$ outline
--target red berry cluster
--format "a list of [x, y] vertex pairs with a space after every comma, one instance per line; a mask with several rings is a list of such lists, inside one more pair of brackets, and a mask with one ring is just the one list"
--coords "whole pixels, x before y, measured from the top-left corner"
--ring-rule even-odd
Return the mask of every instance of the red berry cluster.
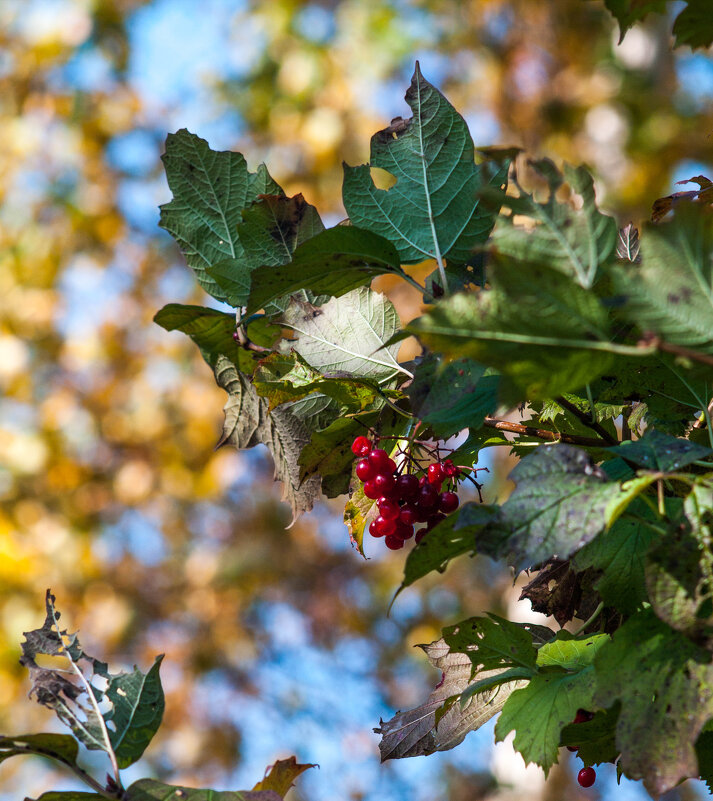
[[[403, 548], [405, 541], [415, 536], [415, 541], [419, 543], [425, 534], [459, 506], [458, 494], [451, 490], [441, 491], [443, 483], [448, 480], [455, 487], [460, 470], [449, 460], [435, 462], [429, 465], [425, 475], [419, 476], [408, 472], [398, 473], [396, 464], [384, 449], [374, 447], [368, 437], [360, 436], [353, 441], [352, 452], [359, 458], [355, 470], [357, 477], [364, 482], [363, 493], [369, 498], [377, 501], [379, 515], [370, 523], [369, 532], [373, 537], [384, 537], [386, 546], [393, 550]], [[425, 527], [415, 532], [416, 523], [426, 523]]]
[[[579, 772], [577, 778], [579, 785], [585, 788], [591, 787], [594, 783], [596, 778], [596, 771], [591, 767], [584, 767]], [[593, 719], [594, 714], [580, 708], [577, 712], [573, 723], [578, 724], [588, 722]], [[567, 749], [572, 752], [577, 752], [578, 746], [567, 746]]]

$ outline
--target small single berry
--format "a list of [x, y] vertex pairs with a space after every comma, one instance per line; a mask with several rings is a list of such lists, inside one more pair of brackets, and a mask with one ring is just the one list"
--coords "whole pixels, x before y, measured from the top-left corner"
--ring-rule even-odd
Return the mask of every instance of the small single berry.
[[440, 485], [445, 477], [442, 465], [437, 462], [429, 465], [427, 470], [428, 482], [433, 485]]
[[369, 460], [373, 467], [379, 472], [394, 472], [389, 467], [390, 458], [387, 452], [383, 449], [375, 448], [370, 451], [368, 455]]
[[371, 442], [364, 436], [357, 436], [352, 444], [351, 449], [354, 454], [358, 456], [367, 456], [371, 450]]
[[373, 480], [374, 486], [379, 489], [379, 495], [392, 496], [396, 489], [396, 481], [393, 475], [391, 474], [378, 473]]
[[420, 543], [423, 538], [425, 537], [428, 532], [427, 528], [423, 528], [416, 532], [415, 537], [415, 542], [416, 544]]
[[369, 532], [372, 537], [378, 538], [384, 536], [384, 534], [380, 532], [378, 527], [376, 524], [376, 520], [373, 520], [369, 526]]
[[396, 550], [401, 549], [404, 545], [404, 540], [397, 536], [393, 534], [385, 536], [385, 543], [388, 548], [392, 550]]
[[411, 474], [404, 474], [399, 476], [396, 483], [398, 495], [401, 498], [405, 500], [409, 500], [413, 498], [417, 495], [419, 488], [419, 482], [417, 477]]
[[396, 523], [396, 528], [394, 534], [403, 540], [410, 539], [414, 534], [414, 526], [405, 524], [399, 520]]
[[573, 752], [577, 752], [579, 747], [577, 746], [566, 746], [568, 751]]
[[591, 721], [595, 715], [593, 713], [582, 709], [578, 709], [574, 721], [575, 724], [578, 724]]
[[368, 498], [373, 500], [377, 500], [380, 496], [384, 494], [379, 487], [376, 486], [374, 478], [365, 482], [363, 489], [364, 495]]
[[394, 460], [390, 458], [389, 458], [387, 462], [386, 468], [381, 472], [384, 472], [395, 473], [396, 469], [396, 464]]
[[443, 471], [446, 477], [453, 477], [457, 476], [459, 472], [459, 469], [450, 459], [443, 462]]
[[387, 536], [393, 534], [396, 528], [396, 521], [393, 519], [385, 519], [382, 515], [378, 515], [374, 520], [375, 528], [382, 536]]
[[585, 788], [591, 787], [594, 783], [596, 778], [596, 773], [593, 767], [585, 767], [580, 770], [577, 777], [578, 783]]
[[399, 517], [401, 509], [398, 503], [394, 500], [385, 496], [381, 496], [377, 502], [381, 516], [388, 520], [395, 520]]
[[235, 342], [239, 342], [240, 340], [240, 336], [237, 330], [232, 335], [232, 337]]
[[367, 481], [374, 478], [376, 471], [367, 458], [362, 458], [357, 463], [355, 471], [358, 478], [363, 481]]
[[439, 493], [431, 486], [424, 486], [419, 493], [417, 503], [423, 509], [433, 509], [439, 504]]
[[428, 485], [428, 481], [427, 476], [424, 475], [419, 478], [419, 487], [422, 488]]
[[439, 504], [439, 508], [443, 513], [448, 514], [454, 511], [459, 507], [459, 499], [457, 494], [453, 492], [444, 492], [440, 494]]
[[413, 526], [417, 521], [417, 511], [415, 507], [408, 505], [406, 505], [400, 509], [399, 520], [404, 524]]

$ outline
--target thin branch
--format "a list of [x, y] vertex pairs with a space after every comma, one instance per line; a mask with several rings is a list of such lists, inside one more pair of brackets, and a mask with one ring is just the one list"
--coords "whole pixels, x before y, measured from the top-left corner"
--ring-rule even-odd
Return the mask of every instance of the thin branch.
[[499, 430], [532, 437], [552, 442], [561, 442], [588, 447], [605, 447], [601, 439], [597, 438], [591, 438], [569, 434], [540, 429], [534, 427], [502, 420], [490, 417], [486, 417], [484, 421], [484, 425]]
[[658, 337], [653, 335], [649, 335], [642, 338], [640, 345], [643, 349], [653, 347], [660, 351], [683, 357], [708, 365], [713, 366], [713, 356], [706, 354], [681, 346], [666, 342]]
[[590, 428], [598, 434], [603, 440], [611, 445], [618, 445], [618, 441], [602, 427], [599, 423], [595, 421], [587, 414], [578, 409], [575, 405], [568, 401], [561, 396], [554, 398], [558, 404], [573, 414], [586, 426]]

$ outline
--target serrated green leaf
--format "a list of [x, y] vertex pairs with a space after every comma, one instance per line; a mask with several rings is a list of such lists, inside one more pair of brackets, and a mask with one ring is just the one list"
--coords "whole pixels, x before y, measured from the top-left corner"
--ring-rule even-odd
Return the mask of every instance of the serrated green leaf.
[[218, 445], [230, 444], [239, 449], [252, 447], [261, 443], [266, 445], [270, 451], [275, 465], [275, 478], [283, 483], [283, 498], [291, 504], [294, 520], [304, 511], [309, 511], [319, 494], [319, 477], [313, 476], [302, 483], [300, 479], [299, 455], [311, 438], [311, 429], [287, 406], [279, 407], [270, 412], [267, 400], [260, 398], [252, 385], [242, 373], [224, 356], [219, 356], [216, 362], [215, 373], [217, 384], [227, 391], [229, 397], [224, 407], [225, 417], [222, 433]]
[[[499, 167], [487, 161], [481, 165], [475, 165], [473, 143], [464, 120], [437, 89], [425, 80], [417, 63], [406, 98], [414, 116], [407, 120], [396, 118], [390, 126], [372, 136], [370, 165], [344, 166], [343, 200], [349, 217], [354, 225], [371, 230], [391, 241], [397, 247], [402, 263], [410, 264], [441, 256], [456, 264], [467, 262], [476, 244], [486, 241], [498, 210], [484, 209], [479, 199], [479, 190], [489, 183], [499, 187], [506, 182], [507, 166]], [[381, 167], [397, 178], [396, 185], [387, 190], [375, 188], [369, 167]]]
[[295, 338], [288, 343], [309, 365], [323, 374], [334, 372], [372, 380], [381, 384], [387, 383], [403, 372], [397, 361], [398, 345], [383, 346], [399, 328], [398, 316], [392, 303], [383, 295], [362, 286], [338, 298], [334, 298], [318, 309], [293, 299], [285, 314], [283, 323], [293, 331]]
[[502, 534], [502, 554], [518, 570], [543, 562], [553, 556], [566, 559], [611, 525], [618, 516], [653, 480], [648, 477], [639, 477], [623, 484], [608, 481], [604, 473], [593, 464], [585, 452], [571, 446], [559, 444], [551, 446], [541, 446], [517, 465], [509, 476], [517, 485], [501, 510], [500, 517], [488, 528]]
[[595, 661], [597, 687], [594, 699], [595, 706], [608, 707], [621, 700], [621, 710], [617, 725], [616, 743], [621, 753], [620, 763], [626, 776], [634, 780], [643, 779], [646, 789], [656, 797], [677, 785], [681, 779], [699, 775], [694, 745], [704, 725], [713, 715], [713, 667], [710, 663], [710, 654], [658, 619], [651, 609], [636, 614], [614, 633], [612, 640], [600, 650]]
[[533, 267], [523, 272], [514, 264], [495, 259], [490, 274], [493, 289], [474, 293], [460, 293], [438, 303], [426, 314], [407, 324], [405, 331], [418, 337], [423, 344], [449, 358], [469, 358], [501, 371], [514, 386], [519, 398], [532, 400], [549, 398], [579, 389], [606, 371], [613, 359], [610, 350], [618, 347], [609, 342], [608, 314], [594, 294], [583, 289], [552, 270], [542, 267]]
[[656, 430], [652, 429], [646, 431], [641, 439], [622, 443], [610, 451], [625, 459], [645, 469], [666, 472], [674, 472], [698, 460], [709, 458], [713, 455], [713, 450], [682, 438], [677, 438]]
[[163, 161], [169, 186], [173, 194], [173, 200], [161, 207], [160, 226], [173, 235], [202, 287], [210, 294], [219, 300], [243, 305], [248, 297], [239, 298], [225, 291], [208, 273], [208, 269], [219, 263], [228, 266], [235, 276], [249, 271], [237, 228], [242, 219], [242, 211], [253, 203], [260, 194], [279, 194], [283, 191], [271, 178], [263, 164], [254, 174], [249, 172], [244, 157], [240, 153], [211, 151], [206, 141], [184, 129], [167, 137]]
[[595, 675], [592, 662], [599, 648], [587, 644], [595, 638], [586, 638], [582, 640], [568, 640], [560, 633], [555, 641], [544, 645], [539, 650], [548, 649], [542, 660], [549, 665], [555, 665], [559, 660], [568, 665], [576, 666], [569, 670], [552, 669], [535, 675], [526, 686], [513, 692], [505, 704], [495, 728], [496, 742], [504, 740], [511, 731], [516, 730], [513, 745], [527, 763], [533, 762], [542, 767], [546, 776], [551, 766], [557, 761], [558, 749], [563, 728], [572, 722], [579, 708], [592, 709], [595, 686]]
[[610, 709], [596, 712], [592, 720], [566, 726], [561, 733], [561, 746], [577, 746], [577, 757], [581, 759], [585, 766], [590, 766], [615, 761], [619, 753], [616, 743], [616, 726], [621, 706], [617, 703]]
[[296, 248], [289, 261], [284, 261], [278, 266], [258, 267], [251, 276], [252, 286], [248, 303], [248, 311], [256, 311], [284, 296], [292, 294], [301, 289], [308, 289], [315, 293], [338, 297], [360, 286], [370, 284], [374, 277], [388, 273], [403, 275], [398, 254], [391, 242], [370, 231], [351, 226], [337, 226], [319, 233]]
[[604, 0], [604, 4], [610, 12], [618, 21], [620, 28], [620, 35], [619, 44], [622, 41], [627, 31], [636, 23], [644, 19], [651, 12], [666, 13], [666, 0]]
[[468, 427], [479, 428], [484, 418], [495, 410], [500, 379], [498, 375], [485, 375], [486, 368], [470, 359], [460, 359], [447, 363], [430, 354], [417, 365], [414, 379], [406, 390], [414, 414], [428, 424], [437, 437], [445, 439]]
[[[584, 167], [565, 165], [563, 176], [550, 160], [544, 159], [530, 164], [547, 179], [550, 187], [550, 196], [546, 203], [537, 203], [533, 196], [520, 189], [519, 196], [502, 196], [502, 203], [514, 213], [509, 216], [501, 215], [491, 240], [493, 249], [503, 258], [508, 257], [520, 263], [520, 273], [528, 273], [532, 265], [543, 265], [567, 276], [585, 289], [590, 289], [597, 280], [601, 266], [614, 255], [618, 234], [618, 228], [613, 218], [603, 214], [597, 209], [592, 176]], [[557, 202], [556, 193], [565, 180], [573, 191], [582, 198], [582, 208], [576, 209], [569, 203]], [[515, 215], [529, 217], [535, 222], [534, 227], [526, 228], [514, 224]]]
[[491, 614], [489, 617], [474, 617], [444, 629], [443, 637], [452, 652], [467, 654], [473, 665], [473, 675], [481, 671], [498, 670], [514, 667], [529, 669], [531, 673], [535, 672], [537, 652], [533, 644], [533, 637], [526, 627]]
[[713, 18], [711, 14], [711, 8], [708, 0], [686, 0], [687, 5], [680, 13], [674, 22], [673, 31], [676, 47], [687, 45], [694, 49], [699, 48], [709, 48], [713, 42]]
[[467, 502], [443, 521], [434, 527], [408, 555], [404, 569], [404, 577], [399, 591], [415, 582], [432, 571], [443, 572], [450, 561], [463, 554], [487, 553], [488, 549], [487, 544], [478, 542], [478, 533], [497, 515], [498, 507]]
[[573, 565], [579, 570], [590, 568], [601, 571], [601, 575], [594, 585], [606, 605], [614, 607], [625, 615], [632, 615], [648, 598], [645, 582], [644, 569], [646, 552], [659, 535], [645, 522], [656, 523], [656, 517], [648, 505], [636, 499], [629, 508], [629, 513], [643, 520], [626, 518], [617, 520], [611, 528], [600, 533], [572, 557]]
[[706, 782], [709, 792], [713, 792], [713, 730], [710, 729], [710, 720], [704, 728], [697, 740], [695, 746], [700, 778]]
[[210, 789], [198, 789], [180, 786], [169, 785], [153, 779], [141, 779], [130, 786], [126, 792], [126, 801], [179, 801], [231, 801], [282, 801], [282, 796], [273, 790], [241, 791], [218, 791]]
[[105, 695], [112, 702], [113, 708], [104, 715], [106, 722], [111, 721], [114, 727], [109, 727], [110, 738], [120, 769], [128, 767], [140, 758], [161, 724], [165, 705], [159, 670], [163, 655], [157, 657], [149, 672], [144, 674], [135, 667], [131, 673], [122, 673], [111, 677]]

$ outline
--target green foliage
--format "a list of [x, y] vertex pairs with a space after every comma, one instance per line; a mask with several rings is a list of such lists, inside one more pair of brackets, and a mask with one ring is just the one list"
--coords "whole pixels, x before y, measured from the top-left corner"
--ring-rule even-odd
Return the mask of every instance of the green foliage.
[[[356, 476], [352, 442], [362, 434], [392, 454], [400, 470], [412, 470], [449, 452], [439, 441], [466, 432], [468, 437], [450, 454], [462, 480], [473, 475], [482, 448], [507, 445], [520, 460], [510, 474], [515, 486], [505, 503], [467, 503], [427, 530], [407, 555], [400, 592], [461, 556], [502, 559], [517, 570], [538, 570], [522, 594], [562, 626], [577, 616], [582, 621], [576, 634], [480, 615], [449, 627], [424, 651], [444, 677], [425, 702], [380, 724], [382, 760], [446, 751], [501, 710], [495, 738], [515, 732], [514, 745], [526, 761], [551, 769], [561, 744], [578, 746], [585, 765], [618, 760], [618, 769], [660, 794], [687, 776], [711, 776], [713, 746], [705, 725], [713, 716], [711, 661], [713, 620], [713, 436], [710, 427], [713, 351], [713, 220], [704, 202], [677, 203], [669, 221], [638, 229], [618, 223], [597, 208], [592, 175], [583, 167], [557, 167], [545, 158], [531, 164], [533, 186], [521, 187], [514, 169], [507, 193], [508, 167], [519, 152], [489, 150], [479, 165], [465, 121], [416, 67], [406, 99], [413, 113], [372, 136], [370, 164], [344, 168], [343, 198], [350, 219], [328, 231], [301, 195], [285, 198], [262, 167], [252, 176], [238, 154], [214, 153], [199, 138], [182, 131], [167, 142], [166, 168], [175, 199], [163, 209], [162, 224], [174, 233], [204, 288], [235, 308], [235, 314], [170, 304], [155, 317], [160, 326], [191, 335], [229, 396], [221, 442], [244, 448], [267, 444], [295, 516], [319, 499], [348, 492], [344, 520], [353, 545], [365, 554], [365, 530], [378, 511]], [[419, 286], [427, 309], [403, 327], [391, 301], [369, 286], [381, 274]], [[612, 3], [607, 4], [625, 29], [663, 3]], [[407, 365], [398, 362], [400, 342], [415, 334], [424, 352]], [[433, 260], [425, 287], [418, 284], [407, 265]], [[697, 6], [690, 1], [675, 23], [680, 42]], [[396, 182], [387, 190], [375, 187], [371, 168], [386, 170]], [[572, 725], [579, 708], [596, 713], [590, 722]]]
[[[675, 38], [675, 46], [687, 45], [693, 48], [708, 48], [713, 42], [713, 23], [710, 12], [710, 6], [707, 0], [685, 0], [685, 7], [681, 9], [674, 22], [673, 31]], [[620, 41], [634, 24], [644, 19], [650, 12], [665, 13], [667, 9], [667, 0], [604, 0], [606, 7], [618, 21], [621, 33]]]

